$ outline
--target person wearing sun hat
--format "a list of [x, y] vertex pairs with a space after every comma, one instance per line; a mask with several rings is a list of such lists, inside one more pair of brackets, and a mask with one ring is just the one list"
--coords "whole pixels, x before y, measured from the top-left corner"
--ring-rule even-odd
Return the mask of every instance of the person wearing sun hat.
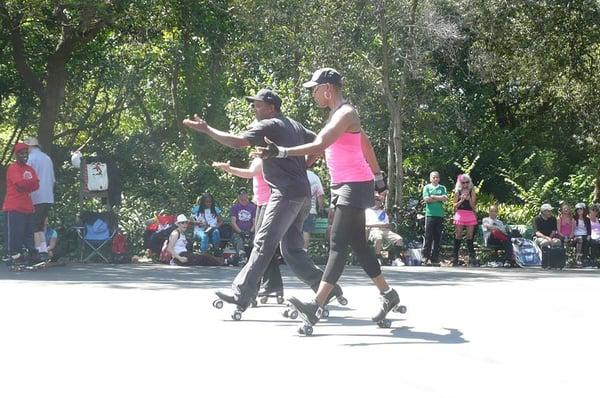
[[31, 198], [34, 208], [33, 220], [34, 230], [34, 242], [41, 259], [48, 259], [48, 250], [45, 239], [44, 232], [44, 223], [54, 202], [54, 191], [55, 177], [53, 163], [50, 157], [41, 150], [38, 139], [34, 137], [29, 137], [25, 142], [29, 148], [29, 155], [27, 163], [35, 170], [38, 176], [40, 183], [39, 189], [31, 193]]
[[20, 142], [15, 145], [14, 150], [15, 161], [8, 166], [6, 174], [6, 193], [2, 209], [5, 214], [6, 262], [19, 262], [24, 260], [22, 249], [26, 248], [31, 257], [38, 257], [33, 241], [33, 222], [32, 215], [34, 211], [31, 194], [39, 188], [39, 179], [34, 169], [27, 164], [28, 156], [28, 145]]
[[557, 228], [557, 221], [552, 213], [553, 207], [549, 204], [546, 203], [541, 205], [540, 210], [540, 214], [534, 218], [533, 222], [534, 230], [534, 242], [540, 247], [559, 247], [563, 245], [558, 235]]

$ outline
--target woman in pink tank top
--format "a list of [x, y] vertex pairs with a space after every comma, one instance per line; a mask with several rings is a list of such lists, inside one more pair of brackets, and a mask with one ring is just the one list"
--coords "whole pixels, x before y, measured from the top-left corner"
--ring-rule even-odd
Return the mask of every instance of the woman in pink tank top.
[[372, 318], [374, 322], [384, 322], [387, 313], [399, 305], [398, 293], [388, 285], [381, 272], [381, 268], [373, 250], [368, 245], [365, 232], [365, 209], [374, 206], [374, 188], [381, 192], [386, 188], [375, 154], [368, 137], [362, 129], [358, 113], [354, 107], [344, 99], [342, 92], [342, 77], [335, 69], [324, 68], [316, 71], [309, 82], [305, 83], [304, 87], [311, 89], [313, 98], [318, 107], [330, 109], [328, 121], [312, 143], [289, 148], [279, 147], [271, 143], [265, 148], [256, 148], [261, 157], [275, 156], [279, 157], [308, 155], [309, 164], [324, 153], [331, 178], [332, 203], [335, 207], [331, 231], [329, 257], [323, 276], [314, 301], [304, 302], [292, 297], [288, 300], [300, 313], [304, 320], [310, 324], [316, 323], [331, 291], [343, 272], [350, 246], [357, 257], [361, 266], [380, 291], [382, 305], [377, 314]]
[[573, 219], [570, 207], [567, 203], [562, 203], [560, 207], [560, 213], [557, 219], [557, 229], [559, 237], [563, 242], [568, 243], [573, 239], [574, 229], [574, 219]]
[[[257, 205], [257, 209], [255, 223], [255, 231], [258, 231], [261, 226], [266, 207], [269, 201], [271, 191], [263, 176], [262, 159], [258, 158], [254, 158], [250, 164], [249, 168], [242, 168], [232, 167], [229, 162], [213, 162], [212, 166], [238, 177], [248, 179], [252, 178], [253, 182], [253, 197]], [[258, 296], [272, 296], [283, 297], [283, 284], [281, 274], [279, 267], [279, 256], [274, 255], [268, 267], [262, 277], [261, 286]]]

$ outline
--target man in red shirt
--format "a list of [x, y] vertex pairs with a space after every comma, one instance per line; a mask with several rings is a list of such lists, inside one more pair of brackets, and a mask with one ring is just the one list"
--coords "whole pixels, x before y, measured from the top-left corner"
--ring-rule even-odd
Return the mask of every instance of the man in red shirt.
[[16, 143], [14, 150], [16, 161], [8, 166], [6, 176], [6, 194], [2, 209], [5, 213], [5, 232], [8, 262], [23, 261], [23, 255], [21, 252], [24, 246], [28, 251], [30, 256], [37, 256], [33, 240], [33, 216], [34, 209], [30, 195], [31, 192], [36, 191], [39, 187], [39, 180], [34, 169], [27, 165], [28, 155], [28, 146], [24, 143]]

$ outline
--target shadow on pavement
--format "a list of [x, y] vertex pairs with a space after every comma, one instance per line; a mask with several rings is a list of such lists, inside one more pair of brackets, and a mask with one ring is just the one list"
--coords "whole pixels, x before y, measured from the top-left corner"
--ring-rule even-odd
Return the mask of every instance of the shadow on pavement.
[[[134, 264], [118, 265], [96, 264], [71, 264], [38, 271], [11, 272], [5, 267], [0, 267], [0, 282], [4, 280], [30, 282], [49, 282], [67, 284], [101, 285], [106, 287], [122, 289], [145, 289], [150, 290], [191, 288], [216, 289], [229, 287], [240, 268], [234, 267], [182, 267], [157, 264]], [[465, 269], [418, 267], [385, 267], [384, 274], [389, 283], [394, 286], [448, 286], [484, 282], [489, 283], [552, 278], [600, 278], [600, 273], [597, 269], [558, 270], [524, 269]], [[371, 283], [361, 268], [348, 266], [341, 279], [342, 286], [367, 286]], [[296, 278], [286, 265], [281, 266], [284, 282], [286, 288], [302, 288], [306, 286]]]

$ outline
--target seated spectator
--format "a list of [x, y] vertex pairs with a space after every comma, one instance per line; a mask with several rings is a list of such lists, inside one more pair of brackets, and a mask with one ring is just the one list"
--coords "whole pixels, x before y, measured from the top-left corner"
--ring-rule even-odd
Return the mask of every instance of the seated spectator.
[[383, 203], [382, 196], [375, 192], [375, 207], [365, 209], [365, 224], [368, 231], [368, 239], [374, 243], [375, 252], [378, 257], [380, 256], [384, 245], [393, 245], [395, 259], [393, 263], [395, 265], [404, 265], [401, 259], [401, 251], [403, 244], [403, 240], [401, 236], [392, 231], [388, 215], [383, 208]]
[[558, 221], [552, 214], [553, 207], [549, 204], [543, 204], [540, 210], [540, 214], [534, 218], [533, 222], [534, 234], [534, 242], [540, 247], [558, 247], [562, 246], [562, 242], [558, 234], [557, 229]]
[[181, 214], [177, 216], [176, 223], [177, 228], [173, 230], [170, 235], [167, 244], [167, 250], [172, 257], [171, 261], [171, 265], [190, 266], [214, 266], [223, 265], [224, 261], [212, 256], [205, 254], [196, 254], [189, 251], [187, 239], [185, 235], [189, 222], [185, 215]]
[[210, 193], [204, 193], [201, 197], [199, 205], [194, 206], [192, 209], [191, 219], [195, 226], [194, 229], [194, 235], [200, 244], [200, 251], [203, 253], [207, 252], [209, 247], [209, 243], [212, 243], [213, 248], [218, 248], [220, 241], [220, 233], [219, 228], [223, 223], [221, 216], [221, 210], [215, 206], [214, 199]]
[[512, 243], [510, 238], [508, 229], [503, 222], [497, 219], [498, 212], [498, 208], [496, 205], [492, 205], [489, 209], [489, 216], [483, 219], [482, 224], [483, 234], [484, 240], [487, 245], [504, 247], [503, 248], [505, 252], [504, 265], [507, 266], [512, 266], [514, 263], [514, 259]]
[[56, 252], [56, 248], [58, 240], [58, 235], [57, 231], [52, 228], [48, 227], [48, 217], [44, 217], [43, 230], [44, 233], [48, 256], [50, 260], [54, 262], [59, 258]]
[[590, 220], [587, 215], [586, 205], [583, 203], [577, 203], [575, 207], [573, 238], [576, 248], [576, 264], [581, 267], [582, 263], [582, 258], [588, 256], [589, 246], [589, 241], [591, 237], [591, 225]]
[[230, 208], [231, 224], [233, 230], [232, 241], [239, 263], [245, 264], [247, 260], [244, 246], [251, 238], [254, 233], [256, 213], [256, 205], [249, 201], [247, 190], [244, 188], [240, 188], [238, 192], [238, 201]]
[[559, 215], [557, 221], [557, 235], [565, 244], [569, 244], [573, 241], [574, 227], [575, 226], [570, 207], [567, 203], [563, 202], [560, 206]]
[[599, 218], [600, 212], [600, 204], [593, 204], [590, 208], [589, 213], [590, 227], [591, 231], [590, 240], [591, 255], [593, 259], [600, 258], [600, 222]]

